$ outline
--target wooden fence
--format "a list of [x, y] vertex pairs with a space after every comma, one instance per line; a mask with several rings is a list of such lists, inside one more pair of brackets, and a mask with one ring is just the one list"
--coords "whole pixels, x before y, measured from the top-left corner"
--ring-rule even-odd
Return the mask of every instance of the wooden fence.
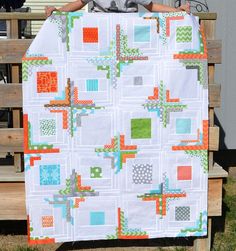
[[[7, 20], [7, 39], [0, 39], [0, 64], [10, 64], [11, 68], [11, 75], [12, 83], [6, 84], [0, 84], [0, 107], [13, 109], [13, 128], [0, 129], [0, 152], [10, 152], [14, 154], [14, 167], [6, 166], [0, 166], [0, 199], [1, 203], [0, 220], [26, 220], [24, 185], [23, 160], [23, 140], [22, 117], [22, 92], [20, 72], [21, 66], [21, 59], [33, 40], [29, 39], [20, 39], [19, 28], [19, 22], [22, 20], [45, 20], [45, 15], [36, 13], [1, 13], [0, 20]], [[215, 65], [221, 63], [221, 41], [215, 39], [215, 31], [217, 14], [213, 13], [198, 13], [199, 19], [204, 28], [207, 40], [208, 54], [209, 99], [209, 176], [208, 189], [208, 238], [197, 238], [194, 242], [194, 250], [204, 251], [210, 249], [211, 235], [212, 217], [219, 216], [222, 214], [222, 190], [223, 178], [227, 177], [227, 172], [222, 169], [217, 163], [214, 163], [213, 156], [214, 151], [218, 151], [219, 143], [219, 128], [214, 125], [214, 108], [219, 107], [221, 102], [220, 95], [220, 85], [215, 83], [214, 79]]]

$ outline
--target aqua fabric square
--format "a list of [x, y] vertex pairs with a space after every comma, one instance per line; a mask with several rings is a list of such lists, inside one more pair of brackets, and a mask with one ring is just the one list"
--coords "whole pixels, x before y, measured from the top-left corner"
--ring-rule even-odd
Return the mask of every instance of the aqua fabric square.
[[105, 223], [105, 213], [103, 212], [90, 212], [90, 225], [104, 225]]
[[60, 183], [60, 165], [41, 165], [39, 166], [40, 174], [40, 185], [59, 185]]
[[87, 91], [98, 91], [98, 80], [96, 79], [87, 79], [86, 81]]
[[134, 41], [137, 42], [150, 42], [150, 26], [137, 26], [137, 24], [134, 28]]
[[179, 134], [187, 134], [191, 133], [191, 119], [189, 118], [182, 119], [182, 118], [180, 119], [176, 119], [176, 133]]

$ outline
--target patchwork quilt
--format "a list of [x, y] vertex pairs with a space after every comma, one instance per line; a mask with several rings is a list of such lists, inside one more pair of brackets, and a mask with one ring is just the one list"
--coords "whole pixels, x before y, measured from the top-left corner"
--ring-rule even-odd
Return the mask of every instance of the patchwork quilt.
[[28, 220], [28, 242], [33, 244], [87, 240], [110, 239], [137, 239], [169, 237], [203, 236], [207, 234], [208, 122], [207, 57], [206, 39], [197, 18], [184, 12], [168, 13], [134, 13], [130, 14], [86, 13], [56, 13], [46, 20], [42, 28], [24, 56], [22, 72], [23, 84], [24, 147], [26, 200]]

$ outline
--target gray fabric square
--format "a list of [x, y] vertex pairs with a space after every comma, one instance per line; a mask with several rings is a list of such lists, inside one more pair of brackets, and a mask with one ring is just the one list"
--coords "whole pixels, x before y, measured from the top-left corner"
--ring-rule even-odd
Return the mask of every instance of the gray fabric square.
[[133, 183], [136, 184], [151, 184], [152, 182], [152, 165], [148, 164], [135, 164], [137, 165], [133, 165]]
[[178, 221], [190, 221], [190, 207], [188, 206], [182, 206], [180, 207], [175, 207], [175, 220]]
[[137, 76], [135, 77], [134, 78], [134, 85], [142, 85], [143, 84], [143, 80], [142, 76]]

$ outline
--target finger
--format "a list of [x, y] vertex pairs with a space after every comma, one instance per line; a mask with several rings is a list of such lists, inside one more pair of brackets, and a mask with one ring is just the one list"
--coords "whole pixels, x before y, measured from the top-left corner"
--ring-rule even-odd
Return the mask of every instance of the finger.
[[191, 2], [187, 1], [187, 8], [189, 14], [190, 12], [190, 3]]
[[51, 14], [51, 11], [49, 9], [46, 13], [46, 14], [48, 18]]

